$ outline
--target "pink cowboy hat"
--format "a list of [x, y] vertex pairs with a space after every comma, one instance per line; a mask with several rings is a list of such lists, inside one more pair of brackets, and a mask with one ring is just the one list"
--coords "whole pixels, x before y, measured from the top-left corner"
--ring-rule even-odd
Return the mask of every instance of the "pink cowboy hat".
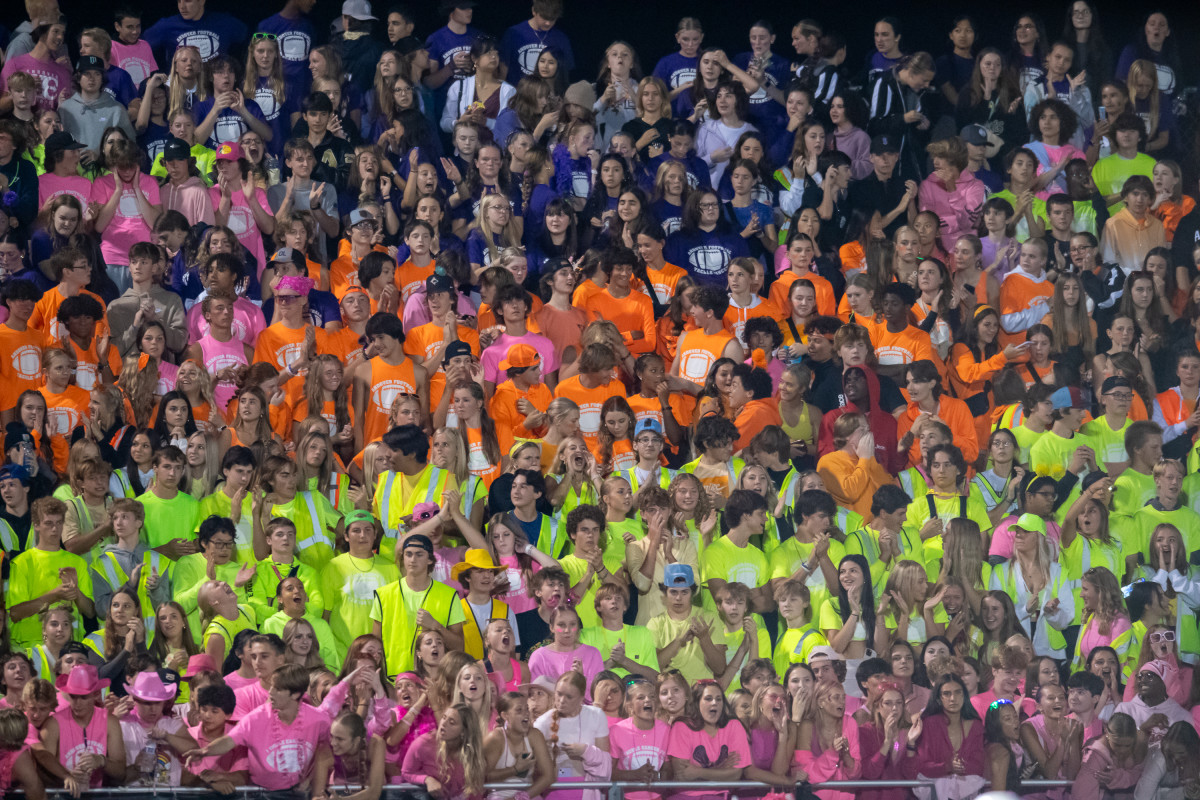
[[109, 687], [111, 682], [107, 679], [99, 679], [97, 667], [90, 665], [76, 665], [67, 676], [58, 676], [55, 683], [57, 689], [67, 694], [79, 696], [84, 696]]

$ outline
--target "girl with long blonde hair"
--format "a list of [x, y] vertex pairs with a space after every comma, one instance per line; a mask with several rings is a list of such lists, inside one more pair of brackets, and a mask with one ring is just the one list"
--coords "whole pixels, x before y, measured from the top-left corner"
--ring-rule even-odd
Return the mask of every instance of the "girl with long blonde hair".
[[[1089, 568], [1081, 577], [1080, 596], [1083, 607], [1083, 620], [1076, 646], [1076, 664], [1079, 669], [1086, 665], [1088, 653], [1097, 646], [1115, 647], [1120, 655], [1128, 646], [1128, 637], [1121, 636], [1132, 628], [1118, 580], [1110, 570], [1102, 566]], [[1124, 648], [1119, 644], [1125, 638]]]
[[887, 652], [893, 642], [902, 641], [919, 644], [935, 635], [942, 635], [945, 630], [945, 615], [943, 610], [939, 618], [940, 597], [928, 598], [929, 583], [924, 565], [915, 561], [904, 559], [897, 562], [889, 573], [876, 614], [875, 644], [878, 652]]
[[191, 45], [183, 45], [175, 49], [168, 78], [169, 96], [168, 109], [191, 109], [195, 102], [207, 99], [208, 92], [201, 75], [203, 62], [198, 48]]
[[[499, 262], [501, 250], [510, 247], [519, 247], [521, 243], [520, 229], [516, 221], [508, 198], [500, 194], [491, 194], [484, 197], [480, 202], [474, 225], [478, 233], [474, 238], [482, 240], [481, 261], [471, 263], [477, 273], [484, 267]], [[472, 253], [471, 242], [468, 236], [468, 253]]]
[[226, 425], [223, 412], [215, 397], [213, 378], [196, 360], [188, 359], [181, 364], [176, 376], [176, 390], [184, 394], [191, 408], [195, 423], [200, 430], [215, 435]]
[[243, 96], [256, 101], [273, 133], [271, 151], [282, 152], [282, 139], [289, 135], [294, 123], [299, 116], [299, 111], [293, 111], [285, 117], [285, 109], [289, 107], [278, 41], [275, 36], [257, 33], [252, 36], [247, 53], [242, 90]]

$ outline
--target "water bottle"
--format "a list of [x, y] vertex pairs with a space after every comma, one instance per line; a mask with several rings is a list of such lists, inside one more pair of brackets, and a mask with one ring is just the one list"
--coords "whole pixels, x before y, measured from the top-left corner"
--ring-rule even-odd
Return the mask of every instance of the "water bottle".
[[154, 775], [157, 764], [157, 744], [152, 740], [148, 740], [144, 746], [138, 760], [139, 770], [143, 778], [146, 783], [153, 783]]

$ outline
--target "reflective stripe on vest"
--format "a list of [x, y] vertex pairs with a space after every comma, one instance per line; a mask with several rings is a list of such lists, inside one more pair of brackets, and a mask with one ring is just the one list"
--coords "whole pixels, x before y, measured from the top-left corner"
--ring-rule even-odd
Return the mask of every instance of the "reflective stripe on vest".
[[139, 576], [138, 589], [139, 603], [145, 626], [147, 638], [147, 645], [151, 644], [156, 627], [156, 614], [151, 596], [151, 591], [148, 584], [151, 573], [155, 571], [162, 580], [162, 555], [152, 550], [148, 550], [144, 553], [142, 569]]
[[[1014, 603], [1019, 605], [1017, 596], [1016, 577], [1017, 562], [1009, 561], [1001, 569], [1002, 580], [1004, 591], [1013, 599]], [[1047, 623], [1044, 627], [1049, 645], [1055, 650], [1064, 650], [1066, 642], [1064, 634]], [[1064, 585], [1069, 584], [1059, 568], [1057, 576], [1051, 574], [1049, 583], [1043, 591], [1049, 590], [1049, 598], [1057, 597]], [[1037, 621], [1039, 623], [1044, 622], [1044, 616], [1039, 614]], [[1036, 630], [1030, 632], [1036, 636]]]
[[6, 520], [0, 519], [0, 546], [5, 551], [9, 553], [17, 553], [20, 549], [20, 545], [15, 531]]
[[332, 544], [326, 535], [322, 526], [313, 494], [310, 490], [299, 493], [305, 500], [310, 517], [312, 532], [311, 536], [298, 541], [298, 548], [302, 551], [319, 544], [324, 544], [332, 548]]
[[116, 477], [122, 489], [123, 497], [132, 499], [135, 495], [132, 485], [125, 469], [120, 468], [113, 471], [113, 476]]
[[566, 541], [558, 542], [559, 523], [557, 517], [543, 514], [537, 544], [537, 549], [556, 559], [560, 558], [566, 546]]

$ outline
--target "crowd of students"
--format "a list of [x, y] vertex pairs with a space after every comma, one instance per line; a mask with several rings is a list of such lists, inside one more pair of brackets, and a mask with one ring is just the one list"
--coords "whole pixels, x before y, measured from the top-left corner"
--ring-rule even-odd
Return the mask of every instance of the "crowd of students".
[[[947, 53], [910, 52], [900, 19], [879, 19], [869, 55], [810, 18], [791, 27], [789, 53], [766, 19], [749, 28], [748, 49], [730, 58], [690, 16], [649, 72], [628, 42], [612, 41], [593, 81], [561, 28], [562, 0], [533, 0], [531, 15], [495, 38], [472, 26], [474, 0], [445, 0], [445, 26], [419, 39], [412, 9], [345, 0], [327, 42], [308, 19], [314, 0], [292, 0], [256, 26], [191, 0], [143, 30], [140, 10], [118, 9], [112, 28], [73, 29], [54, 0], [27, 0], [0, 69], [0, 543], [5, 615], [0, 670], [0, 789], [19, 785], [35, 800], [49, 787], [258, 787], [276, 797], [376, 799], [385, 783], [418, 783], [438, 800], [600, 797], [597, 789], [550, 790], [552, 783], [610, 780], [647, 784], [631, 796], [721, 800], [725, 789], [666, 791], [655, 783], [755, 781], [779, 791], [836, 780], [877, 781], [862, 792], [815, 789], [822, 800], [972, 797], [986, 786], [1036, 798], [1171, 800], [1200, 797], [1200, 448], [1200, 213], [1182, 178], [1196, 157], [1174, 114], [1182, 93], [1178, 40], [1159, 11], [1116, 53], [1090, 0], [1073, 0], [1057, 36], [1029, 13], [993, 48], [968, 15], [951, 20]], [[1031, 777], [1073, 783], [1071, 789], [1022, 790]]]

